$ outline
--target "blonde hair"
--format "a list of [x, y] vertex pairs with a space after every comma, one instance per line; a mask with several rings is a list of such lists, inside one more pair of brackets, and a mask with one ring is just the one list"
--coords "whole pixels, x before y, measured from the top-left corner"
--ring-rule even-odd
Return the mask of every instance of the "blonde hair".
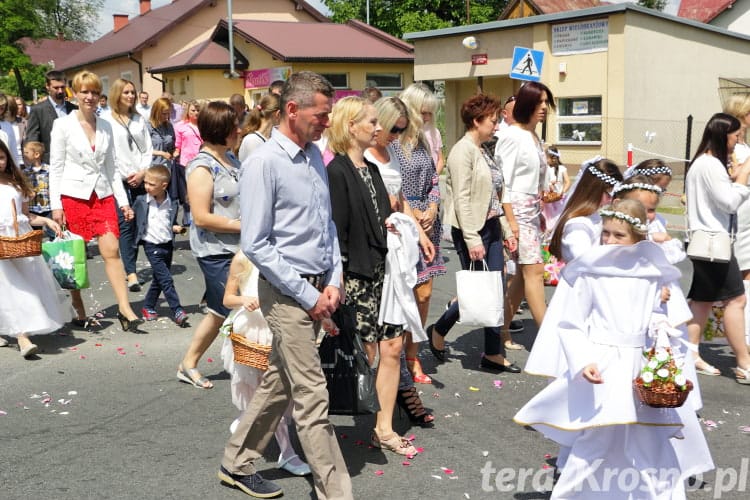
[[249, 278], [254, 268], [253, 264], [247, 257], [241, 249], [239, 252], [237, 252], [234, 258], [234, 262], [239, 268], [239, 270], [233, 277], [237, 279], [241, 294], [241, 289]]
[[[160, 116], [163, 111], [171, 111], [171, 104], [168, 98], [162, 97], [157, 99], [156, 99], [152, 106], [149, 121], [153, 128], [158, 128], [163, 121]], [[168, 119], [164, 121], [169, 121], [169, 117]]]
[[331, 125], [329, 129], [329, 139], [328, 146], [334, 153], [345, 154], [352, 145], [352, 136], [350, 130], [350, 124], [359, 122], [364, 119], [367, 107], [372, 106], [366, 99], [356, 96], [349, 96], [339, 100], [332, 108], [331, 117]]
[[102, 83], [98, 76], [94, 73], [87, 70], [84, 70], [79, 72], [73, 77], [72, 84], [73, 91], [77, 93], [81, 90], [84, 85], [95, 91], [96, 93], [101, 94], [102, 90]]
[[618, 199], [611, 204], [604, 207], [600, 210], [601, 219], [616, 219], [627, 223], [630, 230], [630, 234], [636, 242], [642, 241], [646, 239], [648, 234], [646, 209], [640, 201], [631, 199]]
[[750, 113], [750, 94], [732, 94], [724, 107], [724, 112], [737, 118], [742, 122], [746, 116]]
[[135, 99], [133, 105], [126, 107], [128, 108], [122, 109], [120, 99], [127, 85], [131, 85], [135, 94], [136, 90], [136, 86], [132, 81], [121, 78], [116, 79], [110, 87], [109, 96], [110, 105], [114, 113], [121, 115], [133, 115], [135, 112]]
[[410, 112], [409, 123], [407, 129], [401, 137], [400, 142], [407, 158], [410, 158], [412, 151], [421, 145], [426, 149], [429, 156], [432, 156], [429, 144], [424, 133], [424, 122], [422, 118], [422, 109], [435, 113], [438, 107], [438, 100], [428, 87], [420, 83], [413, 83], [402, 92], [399, 96], [401, 100], [405, 103]]
[[188, 119], [189, 114], [189, 110], [191, 106], [195, 107], [199, 114], [204, 106], [205, 102], [202, 100], [189, 100], [183, 107], [183, 114], [180, 120], [184, 121]]
[[378, 120], [386, 136], [390, 131], [401, 118], [407, 118], [407, 128], [410, 121], [410, 115], [407, 107], [402, 100], [397, 97], [384, 97], [377, 100], [374, 105], [378, 114]]

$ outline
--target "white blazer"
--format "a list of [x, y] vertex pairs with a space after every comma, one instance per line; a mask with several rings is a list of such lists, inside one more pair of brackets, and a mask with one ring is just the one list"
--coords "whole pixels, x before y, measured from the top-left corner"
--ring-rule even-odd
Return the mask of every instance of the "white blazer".
[[88, 200], [94, 191], [100, 199], [114, 194], [119, 207], [130, 205], [119, 174], [116, 172], [112, 131], [111, 124], [97, 116], [96, 121], [95, 152], [93, 151], [75, 112], [54, 121], [51, 135], [49, 177], [50, 209], [62, 209], [61, 195], [66, 195], [77, 199]]

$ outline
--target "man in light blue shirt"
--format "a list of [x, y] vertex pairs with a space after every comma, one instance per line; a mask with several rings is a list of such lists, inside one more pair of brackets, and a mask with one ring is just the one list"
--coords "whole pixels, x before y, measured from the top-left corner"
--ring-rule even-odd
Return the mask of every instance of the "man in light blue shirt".
[[[328, 393], [317, 350], [316, 340], [321, 320], [329, 317], [339, 305], [342, 268], [336, 229], [332, 220], [327, 176], [320, 152], [313, 143], [329, 125], [333, 89], [327, 80], [313, 72], [298, 72], [289, 77], [280, 96], [281, 122], [268, 141], [255, 150], [243, 164], [240, 183], [241, 227], [241, 249], [259, 270], [258, 293], [262, 311], [273, 335], [273, 348], [269, 358], [269, 366], [259, 387], [226, 446], [219, 474], [220, 479], [252, 496], [267, 498], [282, 495], [281, 488], [258, 475], [253, 462], [261, 457], [290, 402], [294, 401], [293, 415], [300, 441], [312, 471], [317, 499], [352, 499], [351, 481], [336, 438], [336, 433], [328, 419]], [[304, 474], [280, 459], [278, 466], [295, 474]]]

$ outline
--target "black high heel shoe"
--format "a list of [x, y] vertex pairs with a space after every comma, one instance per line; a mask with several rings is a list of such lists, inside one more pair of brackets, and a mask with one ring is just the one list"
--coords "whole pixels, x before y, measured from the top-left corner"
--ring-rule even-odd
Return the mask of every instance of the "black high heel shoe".
[[126, 318], [123, 314], [118, 311], [117, 315], [117, 319], [120, 321], [121, 327], [123, 331], [129, 331], [135, 333], [140, 333], [140, 330], [138, 330], [138, 326], [141, 322], [141, 320], [137, 318], [132, 320]]
[[423, 427], [433, 427], [434, 416], [425, 409], [421, 400], [417, 392], [416, 387], [412, 386], [411, 388], [398, 392], [396, 401], [399, 408], [399, 414], [402, 411], [406, 413], [410, 421]]
[[433, 335], [436, 333], [434, 324], [427, 327], [427, 333], [429, 344], [430, 350], [435, 358], [441, 363], [445, 362], [447, 353], [447, 349], [438, 349], [434, 346], [433, 341]]

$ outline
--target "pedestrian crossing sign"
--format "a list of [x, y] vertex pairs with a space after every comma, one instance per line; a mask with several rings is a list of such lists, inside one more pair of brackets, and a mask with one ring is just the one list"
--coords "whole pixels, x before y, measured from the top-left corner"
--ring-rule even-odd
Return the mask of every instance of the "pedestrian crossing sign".
[[511, 79], [516, 79], [528, 81], [540, 81], [544, 53], [543, 51], [531, 49], [523, 47], [514, 47], [511, 71], [509, 75]]

